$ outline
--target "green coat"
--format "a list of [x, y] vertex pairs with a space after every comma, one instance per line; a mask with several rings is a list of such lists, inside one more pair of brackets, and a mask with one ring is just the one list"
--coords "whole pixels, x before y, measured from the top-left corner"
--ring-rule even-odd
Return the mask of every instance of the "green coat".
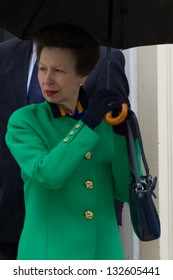
[[24, 188], [26, 212], [24, 226], [20, 240], [18, 252], [18, 259], [36, 260], [74, 260], [123, 259], [123, 253], [114, 208], [114, 198], [124, 201], [128, 201], [128, 190], [130, 182], [130, 174], [125, 137], [114, 134], [111, 126], [104, 121], [93, 131], [81, 121], [65, 116], [55, 117], [48, 101], [41, 104], [26, 106], [16, 111], [9, 120], [6, 142], [11, 152], [21, 168], [24, 182]]

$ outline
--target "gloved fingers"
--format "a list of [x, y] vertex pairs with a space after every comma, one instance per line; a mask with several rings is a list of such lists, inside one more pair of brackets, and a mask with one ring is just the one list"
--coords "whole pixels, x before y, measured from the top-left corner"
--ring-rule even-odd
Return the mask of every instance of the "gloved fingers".
[[103, 89], [95, 93], [95, 95], [104, 97], [109, 96], [116, 96], [118, 94], [119, 96], [119, 93], [118, 92], [106, 89]]
[[115, 109], [119, 107], [121, 107], [122, 104], [125, 103], [123, 99], [120, 98], [118, 99], [110, 97], [108, 97], [104, 99], [103, 103], [108, 106], [111, 110]]
[[94, 94], [94, 96], [101, 97], [105, 97], [112, 96], [117, 98], [121, 98], [125, 100], [127, 99], [128, 101], [128, 97], [120, 90], [116, 90], [116, 91], [105, 89], [103, 89], [99, 91]]

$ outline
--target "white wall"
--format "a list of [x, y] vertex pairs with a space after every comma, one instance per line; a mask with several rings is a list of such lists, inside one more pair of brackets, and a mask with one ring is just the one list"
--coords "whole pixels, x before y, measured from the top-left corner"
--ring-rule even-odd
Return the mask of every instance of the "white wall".
[[[158, 177], [158, 126], [159, 128], [158, 119], [158, 94], [157, 61], [157, 47], [155, 46], [153, 47], [150, 46], [138, 48], [137, 52], [138, 62], [138, 113], [141, 130], [145, 152], [149, 166], [150, 172], [153, 177], [157, 175]], [[160, 248], [159, 240], [154, 241], [146, 242], [141, 242], [140, 251], [140, 259], [160, 259]], [[156, 195], [157, 194], [158, 199], [154, 202], [158, 203], [159, 201], [158, 193], [159, 187], [157, 183]]]
[[150, 46], [131, 49], [124, 52], [126, 60], [126, 72], [129, 80], [130, 88], [130, 97], [133, 110], [137, 113], [142, 133], [145, 151], [152, 176], [157, 175], [158, 181], [156, 193], [157, 197], [156, 205], [161, 219], [161, 236], [159, 240], [148, 242], [139, 242], [136, 238], [131, 228], [127, 206], [123, 215], [123, 221], [122, 236], [126, 259], [173, 259], [173, 77], [173, 46], [168, 45], [164, 46]]
[[160, 46], [157, 48], [158, 76], [158, 160], [159, 182], [159, 205], [160, 215], [162, 223], [162, 235], [160, 241], [160, 259], [173, 259], [173, 45], [168, 45], [166, 46]]

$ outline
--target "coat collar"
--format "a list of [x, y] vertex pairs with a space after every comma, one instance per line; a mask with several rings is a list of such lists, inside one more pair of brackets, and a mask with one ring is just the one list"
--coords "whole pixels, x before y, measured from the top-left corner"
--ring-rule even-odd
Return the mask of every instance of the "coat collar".
[[[88, 98], [84, 89], [82, 88], [84, 87], [81, 87], [79, 93], [79, 95], [77, 105], [77, 111], [80, 113], [85, 110], [87, 109], [88, 105]], [[52, 113], [54, 117], [54, 118], [58, 118], [62, 116], [66, 115], [66, 113], [57, 107], [58, 106], [52, 103], [48, 103], [52, 112]]]

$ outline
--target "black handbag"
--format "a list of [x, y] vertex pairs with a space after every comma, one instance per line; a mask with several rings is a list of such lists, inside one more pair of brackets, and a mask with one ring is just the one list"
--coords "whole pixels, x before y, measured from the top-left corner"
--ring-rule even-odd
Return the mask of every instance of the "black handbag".
[[[150, 174], [149, 169], [145, 155], [143, 147], [142, 139], [138, 122], [136, 116], [133, 111], [130, 111], [128, 117], [126, 121], [127, 127], [127, 131], [126, 138], [128, 150], [130, 167], [131, 167], [132, 177], [132, 182], [129, 189], [129, 207], [131, 220], [134, 231], [139, 239], [142, 241], [149, 241], [154, 240], [159, 238], [161, 230], [159, 217], [155, 206], [153, 200], [156, 196], [154, 193], [155, 186], [156, 188], [157, 177], [152, 178]], [[138, 141], [140, 153], [141, 153], [141, 159], [143, 163], [145, 175], [140, 175], [139, 165], [137, 157], [136, 147], [135, 145], [136, 141]]]

